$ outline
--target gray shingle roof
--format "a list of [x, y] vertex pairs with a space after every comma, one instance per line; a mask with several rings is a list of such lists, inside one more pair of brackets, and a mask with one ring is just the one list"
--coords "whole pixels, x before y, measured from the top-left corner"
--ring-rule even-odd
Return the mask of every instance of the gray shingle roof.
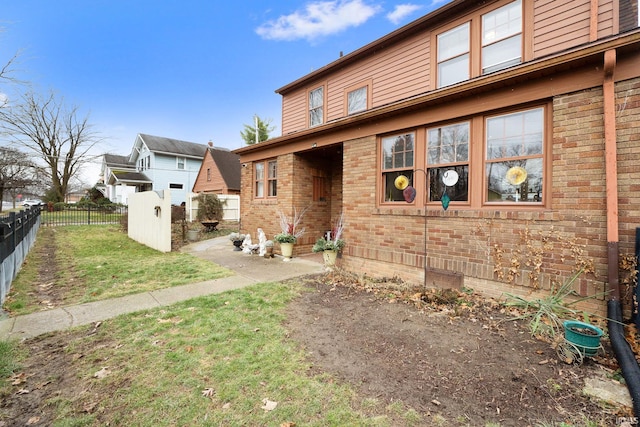
[[232, 190], [240, 190], [241, 175], [240, 156], [227, 150], [214, 147], [209, 147], [208, 149], [228, 188]]
[[185, 141], [170, 138], [154, 136], [145, 134], [139, 134], [140, 137], [148, 147], [150, 151], [167, 154], [198, 158], [202, 158], [208, 148], [206, 144], [201, 144]]

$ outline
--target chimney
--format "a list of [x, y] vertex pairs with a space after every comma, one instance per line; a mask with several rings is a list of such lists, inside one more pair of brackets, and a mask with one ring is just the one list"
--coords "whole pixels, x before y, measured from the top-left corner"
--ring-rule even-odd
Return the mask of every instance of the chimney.
[[210, 147], [214, 147], [212, 146], [214, 145], [212, 140], [209, 140], [208, 142], [208, 146]]

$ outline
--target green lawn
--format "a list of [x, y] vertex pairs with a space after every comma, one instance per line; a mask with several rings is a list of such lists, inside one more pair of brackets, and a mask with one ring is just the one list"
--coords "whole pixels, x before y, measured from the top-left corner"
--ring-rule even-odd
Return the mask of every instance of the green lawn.
[[[93, 225], [89, 226], [41, 227], [34, 246], [14, 282], [9, 297], [3, 307], [13, 315], [27, 314], [41, 309], [43, 303], [38, 298], [38, 286], [53, 284], [64, 297], [63, 305], [82, 303], [224, 277], [234, 274], [232, 271], [185, 253], [162, 253], [132, 240], [116, 225]], [[51, 275], [44, 284], [40, 273], [45, 270]]]

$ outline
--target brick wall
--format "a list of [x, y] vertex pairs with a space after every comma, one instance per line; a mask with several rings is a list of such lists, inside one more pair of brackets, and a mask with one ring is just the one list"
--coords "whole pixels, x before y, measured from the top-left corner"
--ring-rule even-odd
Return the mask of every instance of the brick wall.
[[[551, 186], [552, 208], [546, 211], [504, 211], [468, 210], [429, 211], [425, 219], [423, 209], [377, 208], [376, 203], [376, 139], [372, 137], [345, 142], [343, 190], [347, 226], [345, 256], [341, 262], [344, 267], [367, 275], [398, 278], [437, 287], [444, 278], [435, 272], [442, 271], [463, 274], [465, 286], [495, 297], [502, 297], [504, 292], [533, 296], [567, 280], [575, 269], [583, 267], [592, 273], [580, 275], [573, 288], [581, 295], [597, 295], [595, 299], [585, 301], [579, 307], [603, 315], [606, 310], [604, 292], [607, 286], [607, 251], [603, 113], [602, 88], [592, 89], [556, 97], [553, 101], [553, 126]], [[636, 227], [640, 226], [640, 135], [637, 125], [640, 121], [640, 80], [617, 83], [617, 106], [620, 208], [620, 253], [632, 253]]]

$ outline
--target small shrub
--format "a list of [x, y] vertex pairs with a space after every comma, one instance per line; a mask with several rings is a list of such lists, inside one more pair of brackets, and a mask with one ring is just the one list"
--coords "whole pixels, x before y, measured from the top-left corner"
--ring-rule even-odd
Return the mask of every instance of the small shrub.
[[198, 203], [197, 220], [202, 221], [210, 220], [215, 221], [220, 221], [223, 216], [223, 209], [226, 203], [221, 201], [215, 194], [208, 194], [200, 193], [195, 199]]

